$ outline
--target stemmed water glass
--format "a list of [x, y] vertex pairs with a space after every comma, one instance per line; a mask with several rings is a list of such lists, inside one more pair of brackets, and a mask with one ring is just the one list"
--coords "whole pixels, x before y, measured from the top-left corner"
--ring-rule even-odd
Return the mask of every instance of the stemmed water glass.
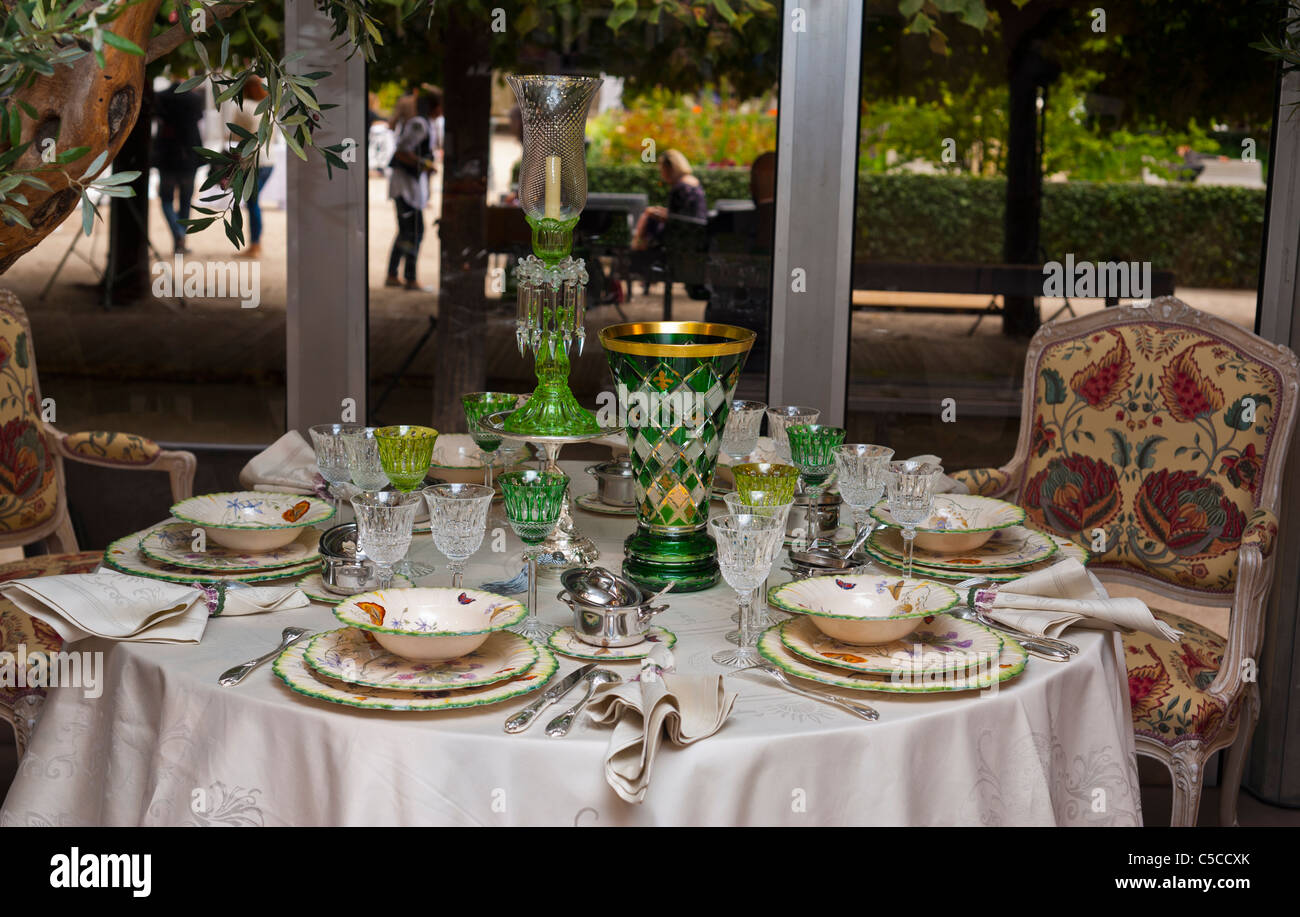
[[881, 499], [885, 485], [885, 475], [895, 450], [886, 447], [870, 444], [844, 444], [835, 449], [834, 458], [841, 498], [852, 508], [855, 536], [860, 535], [864, 526], [871, 527], [875, 526], [868, 511]]
[[379, 589], [387, 589], [391, 583], [395, 564], [404, 557], [411, 543], [415, 515], [423, 500], [419, 494], [385, 491], [357, 494], [351, 500], [357, 523], [357, 548], [368, 559], [374, 562], [377, 568]]
[[470, 434], [473, 440], [483, 454], [485, 463], [485, 473], [484, 486], [493, 487], [493, 473], [497, 451], [503, 441], [499, 436], [492, 433], [481, 425], [481, 421], [493, 414], [514, 409], [520, 397], [515, 394], [496, 392], [475, 392], [462, 395], [462, 403]]
[[[793, 488], [789, 491], [744, 489], [723, 495], [729, 514], [767, 516], [780, 520], [783, 540], [790, 510], [793, 505]], [[753, 626], [760, 628], [766, 627], [776, 622], [769, 613], [763, 588], [766, 584], [766, 580], [758, 587], [752, 600]], [[732, 614], [732, 620], [739, 621], [739, 612]], [[738, 632], [734, 632], [726, 638], [739, 637]]]
[[720, 449], [734, 462], [739, 462], [752, 453], [756, 447], [759, 436], [759, 430], [766, 406], [764, 402], [741, 400], [732, 400], [729, 415], [724, 428]]
[[512, 528], [524, 543], [528, 567], [528, 617], [511, 630], [533, 640], [543, 640], [559, 629], [556, 626], [539, 620], [537, 616], [537, 557], [542, 543], [553, 531], [559, 519], [569, 481], [567, 475], [557, 472], [528, 470], [503, 473], [500, 477], [506, 516]]
[[901, 527], [904, 544], [904, 575], [911, 577], [916, 528], [931, 515], [935, 489], [943, 473], [943, 468], [935, 464], [908, 460], [892, 462], [888, 465], [885, 482], [892, 519]]
[[785, 462], [791, 462], [791, 454], [787, 434], [787, 427], [792, 424], [816, 424], [820, 417], [820, 410], [812, 407], [789, 405], [769, 407], [766, 412], [769, 434], [774, 441], [778, 456]]
[[448, 560], [448, 566], [452, 574], [452, 588], [461, 588], [465, 561], [479, 549], [485, 534], [488, 514], [494, 491], [490, 486], [458, 483], [431, 485], [421, 491], [428, 504], [432, 536], [435, 546]]
[[[835, 470], [835, 451], [843, 442], [846, 432], [843, 428], [816, 424], [789, 424], [786, 429], [792, 463], [799, 469], [801, 481], [809, 499], [808, 508], [808, 532], [816, 531], [815, 518], [821, 493]], [[811, 546], [816, 547], [818, 539], [814, 539]]]
[[332, 501], [337, 508], [341, 493], [340, 486], [350, 482], [351, 474], [346, 443], [348, 434], [364, 429], [362, 425], [353, 423], [317, 424], [309, 428], [318, 469], [328, 485], [328, 491]]
[[348, 458], [348, 468], [353, 483], [364, 492], [379, 492], [388, 484], [388, 478], [382, 467], [376, 430], [371, 427], [364, 427], [342, 434]]
[[756, 648], [757, 630], [752, 619], [752, 596], [755, 589], [766, 581], [773, 563], [783, 544], [784, 528], [777, 517], [746, 514], [728, 514], [710, 519], [708, 528], [717, 545], [718, 561], [723, 578], [736, 592], [740, 616], [739, 630], [735, 634], [737, 647], [716, 652], [712, 657], [715, 662], [725, 666], [746, 667], [761, 663], [761, 658]]
[[[439, 433], [432, 428], [412, 425], [389, 425], [374, 430], [379, 453], [381, 467], [389, 483], [399, 492], [412, 492], [423, 483], [431, 465], [434, 447]], [[404, 559], [397, 568], [398, 572], [411, 578], [429, 575], [434, 567]]]

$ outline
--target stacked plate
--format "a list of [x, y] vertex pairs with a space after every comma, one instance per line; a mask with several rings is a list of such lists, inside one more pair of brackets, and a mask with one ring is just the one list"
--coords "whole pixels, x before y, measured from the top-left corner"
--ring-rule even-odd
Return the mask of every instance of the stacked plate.
[[507, 630], [527, 615], [523, 605], [507, 597], [472, 589], [412, 588], [371, 592], [351, 598], [333, 610], [344, 626], [318, 635], [284, 651], [274, 664], [274, 673], [296, 693], [353, 707], [402, 711], [437, 711], [495, 704], [533, 692], [547, 683], [559, 666], [551, 651]]
[[[1086, 563], [1087, 553], [1068, 540], [1025, 526], [1023, 509], [1007, 502], [981, 496], [944, 494], [935, 496], [931, 517], [917, 528], [912, 572], [914, 576], [953, 581], [977, 577], [992, 582], [1008, 582], [1055, 563], [1062, 557], [1072, 557]], [[882, 502], [871, 509], [872, 516], [887, 528], [876, 529], [868, 540], [864, 550], [878, 563], [897, 570], [904, 569], [904, 545], [901, 531], [889, 511], [887, 503]]]
[[958, 595], [946, 586], [921, 580], [867, 575], [817, 577], [785, 584], [769, 592], [769, 604], [796, 617], [769, 628], [759, 639], [758, 650], [767, 661], [790, 675], [833, 687], [897, 694], [922, 694], [986, 689], [1018, 676], [1024, 670], [1027, 654], [1020, 644], [979, 624], [942, 613], [958, 604]]
[[179, 583], [243, 582], [257, 583], [303, 576], [319, 569], [319, 525], [334, 516], [334, 507], [315, 497], [250, 491], [203, 495], [187, 499], [172, 507], [173, 518], [113, 542], [105, 551], [105, 564], [121, 572]]

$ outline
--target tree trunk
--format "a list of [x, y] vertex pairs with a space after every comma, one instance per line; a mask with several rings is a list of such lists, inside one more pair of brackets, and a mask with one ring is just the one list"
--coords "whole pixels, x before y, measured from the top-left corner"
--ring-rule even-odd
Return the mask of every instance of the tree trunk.
[[442, 206], [439, 227], [441, 248], [433, 423], [438, 430], [462, 429], [465, 422], [459, 397], [464, 393], [484, 389], [486, 382], [485, 353], [485, 287], [487, 255], [483, 245], [490, 138], [491, 82], [489, 33], [481, 21], [459, 7], [450, 8], [443, 36], [444, 111], [445, 123]]
[[128, 305], [148, 296], [150, 275], [148, 230], [149, 202], [148, 196], [153, 98], [152, 89], [146, 85], [136, 122], [113, 162], [115, 172], [139, 170], [140, 175], [130, 186], [136, 194], [129, 198], [111, 198], [109, 221], [109, 268], [104, 277], [104, 303]]

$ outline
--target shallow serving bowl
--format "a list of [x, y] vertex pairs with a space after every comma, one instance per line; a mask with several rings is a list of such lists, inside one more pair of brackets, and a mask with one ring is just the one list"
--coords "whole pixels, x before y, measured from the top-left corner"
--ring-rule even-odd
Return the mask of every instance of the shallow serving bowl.
[[[915, 544], [917, 548], [939, 554], [956, 554], [972, 551], [987, 543], [995, 531], [1023, 523], [1025, 515], [1023, 508], [1002, 500], [975, 495], [939, 494], [934, 497], [932, 513], [922, 526], [918, 526]], [[891, 514], [887, 501], [882, 501], [870, 510], [872, 517], [886, 525], [898, 527]]]
[[919, 626], [925, 617], [941, 613], [957, 604], [958, 594], [948, 587], [927, 581], [874, 574], [828, 575], [793, 581], [774, 588], [768, 595], [768, 604], [783, 611], [808, 616], [818, 629], [834, 640], [859, 645], [881, 644], [904, 638]]
[[303, 528], [324, 522], [334, 516], [335, 508], [320, 498], [293, 494], [250, 491], [207, 494], [191, 497], [172, 506], [171, 513], [178, 520], [200, 526], [212, 541], [227, 548], [254, 553], [268, 551], [285, 546], [299, 537]]
[[403, 658], [424, 662], [444, 661], [471, 653], [484, 643], [490, 634], [518, 623], [527, 613], [523, 605], [514, 599], [481, 590], [421, 587], [383, 590], [357, 595], [333, 608], [334, 614], [342, 623], [370, 632], [383, 648]]

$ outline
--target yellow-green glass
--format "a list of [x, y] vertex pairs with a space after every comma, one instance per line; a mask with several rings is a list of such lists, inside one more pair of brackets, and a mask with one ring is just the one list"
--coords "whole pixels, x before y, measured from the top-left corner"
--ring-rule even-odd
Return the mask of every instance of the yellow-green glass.
[[391, 484], [399, 491], [411, 491], [422, 484], [430, 467], [438, 431], [430, 427], [407, 425], [395, 425], [376, 428], [375, 435], [380, 455], [381, 467]]
[[795, 424], [787, 427], [787, 432], [792, 463], [798, 468], [806, 484], [816, 486], [825, 482], [834, 471], [834, 452], [843, 443], [846, 433], [844, 428], [813, 424]]
[[528, 470], [503, 473], [499, 478], [507, 519], [515, 533], [528, 545], [538, 545], [551, 533], [558, 521], [570, 479], [562, 473]]
[[762, 491], [772, 494], [773, 505], [778, 505], [793, 501], [799, 478], [799, 470], [791, 465], [775, 463], [745, 463], [733, 466], [732, 471], [737, 491]]

